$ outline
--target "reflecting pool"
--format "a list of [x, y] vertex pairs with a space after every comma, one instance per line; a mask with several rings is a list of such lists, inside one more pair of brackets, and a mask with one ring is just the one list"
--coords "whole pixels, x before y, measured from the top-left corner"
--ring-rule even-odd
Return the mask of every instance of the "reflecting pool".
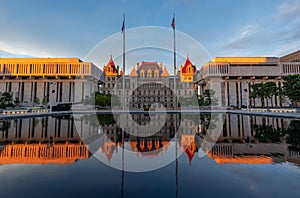
[[[122, 118], [126, 126], [121, 128], [117, 118], [110, 114], [93, 116], [86, 114], [76, 114], [72, 115], [0, 120], [0, 185], [1, 197], [86, 197], [201, 197], [229, 196], [240, 197], [300, 197], [300, 120], [271, 117], [250, 116], [235, 114], [173, 114], [159, 115], [139, 114], [128, 114]], [[155, 123], [152, 128], [158, 127], [155, 134], [149, 126], [142, 128], [151, 122]]]

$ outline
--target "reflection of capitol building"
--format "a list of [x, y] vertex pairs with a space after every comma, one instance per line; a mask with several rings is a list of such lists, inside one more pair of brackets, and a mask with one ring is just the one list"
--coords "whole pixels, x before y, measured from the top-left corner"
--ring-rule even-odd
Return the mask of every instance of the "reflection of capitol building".
[[[174, 76], [170, 75], [168, 70], [162, 63], [158, 64], [157, 62], [143, 62], [141, 64], [137, 63], [132, 69], [129, 75], [125, 76], [126, 100], [127, 106], [132, 109], [143, 109], [148, 110], [153, 103], [158, 103], [160, 107], [164, 107], [168, 109], [171, 109], [177, 106], [176, 101], [174, 101], [173, 93], [174, 83]], [[187, 56], [185, 64], [180, 67], [180, 71], [177, 77], [176, 75], [177, 97], [192, 97], [194, 94], [193, 79], [193, 75], [196, 71], [196, 67], [192, 63]], [[122, 97], [122, 79], [123, 71], [118, 68], [115, 64], [111, 57], [107, 65], [103, 67], [103, 71], [106, 75], [106, 84], [101, 89], [102, 94], [115, 94]]]
[[[179, 115], [167, 115], [167, 121], [164, 125], [155, 135], [143, 137], [139, 137], [126, 133], [123, 141], [128, 142], [130, 146], [130, 150], [138, 155], [141, 154], [141, 156], [150, 157], [156, 157], [161, 154], [168, 150], [169, 145], [172, 138], [174, 138], [175, 132], [175, 122], [178, 126], [179, 119]], [[107, 138], [103, 145], [104, 149], [102, 147], [102, 152], [106, 155], [109, 162], [114, 152], [118, 152], [118, 145], [120, 146], [123, 144], [122, 139], [122, 129], [118, 127], [117, 123], [113, 123], [109, 124], [105, 124], [101, 126], [102, 129]], [[130, 115], [134, 121], [140, 125], [145, 125], [151, 121], [149, 115], [143, 114], [135, 114], [131, 115], [127, 114], [125, 122], [129, 119]], [[159, 121], [157, 120], [152, 120], [154, 123]], [[155, 119], [159, 119], [161, 117], [157, 116], [159, 117]]]
[[[183, 118], [178, 114], [167, 114], [166, 122], [162, 128], [154, 135], [149, 136], [145, 137], [139, 137], [126, 133], [125, 134], [124, 142], [126, 142], [130, 145], [129, 149], [133, 152], [135, 152], [137, 156], [148, 157], [157, 157], [167, 152], [170, 146], [170, 143], [175, 141], [175, 142], [182, 153], [186, 153], [191, 163], [191, 161], [198, 149], [194, 141], [195, 133], [197, 130], [197, 125], [194, 121]], [[107, 138], [102, 148], [102, 152], [107, 156], [109, 162], [114, 152], [118, 152], [118, 146], [122, 146], [122, 130], [118, 127], [116, 123], [111, 124], [106, 124], [102, 125], [103, 132], [106, 134]], [[150, 122], [150, 116], [143, 114], [132, 114], [134, 115], [126, 115], [128, 120], [129, 116], [139, 124], [144, 125]], [[159, 121], [157, 120], [152, 120], [154, 123]], [[175, 140], [176, 130], [178, 133]], [[160, 119], [159, 116], [154, 119]]]

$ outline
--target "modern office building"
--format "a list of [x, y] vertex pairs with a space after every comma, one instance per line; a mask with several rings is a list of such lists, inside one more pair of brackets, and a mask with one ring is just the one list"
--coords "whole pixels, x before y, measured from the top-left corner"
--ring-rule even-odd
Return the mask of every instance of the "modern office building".
[[[197, 94], [201, 95], [205, 89], [213, 89], [216, 93], [215, 97], [218, 99], [219, 106], [236, 107], [241, 107], [249, 105], [253, 107], [257, 107], [261, 106], [261, 100], [248, 98], [251, 92], [251, 85], [263, 82], [275, 82], [278, 87], [283, 87], [283, 81], [282, 77], [291, 74], [300, 74], [300, 51], [295, 52], [279, 58], [280, 57], [217, 57], [207, 63], [194, 75], [195, 78], [194, 82], [197, 87]], [[291, 103], [288, 100], [284, 101], [280, 100], [279, 96], [273, 98], [274, 106], [287, 106]], [[264, 103], [269, 106], [271, 106], [271, 100], [265, 99]]]
[[79, 102], [86, 97], [91, 95], [95, 91], [99, 91], [99, 84], [103, 83], [105, 79], [103, 79], [104, 76], [102, 72], [97, 66], [90, 62], [84, 62], [77, 58], [0, 58], [0, 93], [8, 92], [12, 94], [13, 99], [19, 98], [21, 106], [33, 106], [36, 99], [40, 101], [47, 97], [52, 106], [59, 104]]

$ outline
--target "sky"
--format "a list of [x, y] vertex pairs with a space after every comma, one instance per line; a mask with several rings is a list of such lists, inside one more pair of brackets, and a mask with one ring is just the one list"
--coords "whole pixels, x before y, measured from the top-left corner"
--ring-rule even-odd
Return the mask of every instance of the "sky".
[[[123, 13], [126, 13], [126, 31], [135, 28], [145, 26], [156, 26], [168, 28], [172, 31], [170, 24], [174, 13], [176, 14], [176, 30], [185, 33], [198, 42], [204, 47], [211, 57], [224, 56], [281, 56], [300, 49], [300, 0], [242, 0], [238, 1], [232, 0], [167, 0], [163, 1], [157, 0], [145, 1], [137, 0], [88, 0], [84, 1], [74, 0], [70, 1], [36, 0], [0, 0], [0, 57], [78, 57], [84, 60], [93, 48], [112, 35], [120, 33], [123, 20]], [[100, 63], [109, 61], [109, 54], [107, 58]], [[157, 56], [152, 58], [157, 61]]]

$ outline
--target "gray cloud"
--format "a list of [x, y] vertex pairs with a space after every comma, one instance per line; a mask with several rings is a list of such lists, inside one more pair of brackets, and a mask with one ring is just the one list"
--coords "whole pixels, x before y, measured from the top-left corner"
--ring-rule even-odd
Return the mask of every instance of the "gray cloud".
[[251, 24], [245, 26], [226, 42], [225, 42], [221, 48], [225, 53], [230, 53], [232, 57], [233, 56], [242, 55], [240, 54], [246, 55], [250, 53], [250, 48], [254, 48], [256, 46], [259, 39], [260, 29], [259, 25], [255, 24]]
[[299, 0], [288, 0], [281, 4], [278, 9], [278, 13], [277, 17], [280, 19], [284, 19], [293, 17], [298, 16], [300, 15], [300, 4]]

